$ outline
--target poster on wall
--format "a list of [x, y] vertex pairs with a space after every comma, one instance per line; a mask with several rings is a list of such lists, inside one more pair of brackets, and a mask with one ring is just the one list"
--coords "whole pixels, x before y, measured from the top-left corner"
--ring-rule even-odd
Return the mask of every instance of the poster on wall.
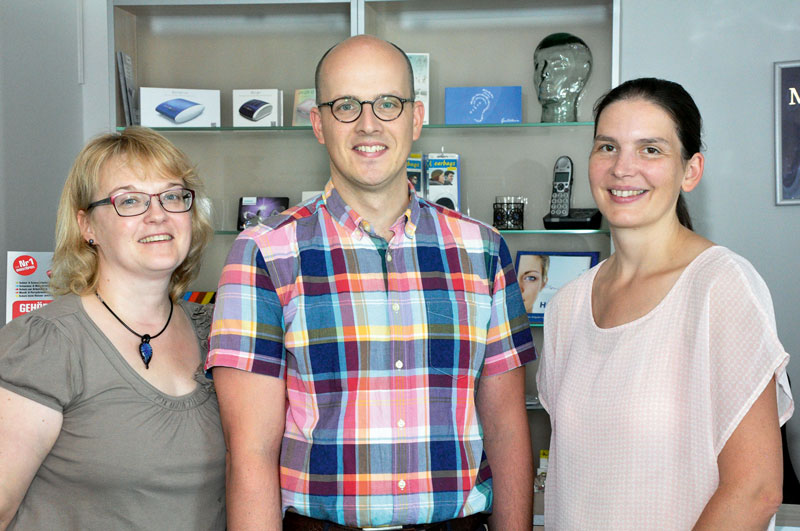
[[53, 298], [49, 290], [49, 274], [53, 252], [7, 251], [7, 260], [6, 323], [17, 317], [35, 310], [51, 302]]
[[535, 251], [521, 250], [517, 252], [516, 263], [517, 277], [526, 311], [532, 324], [542, 324], [546, 306], [554, 294], [562, 287], [588, 270], [599, 262], [599, 251], [561, 252]]
[[776, 205], [800, 204], [800, 61], [775, 62], [775, 137], [776, 159]]

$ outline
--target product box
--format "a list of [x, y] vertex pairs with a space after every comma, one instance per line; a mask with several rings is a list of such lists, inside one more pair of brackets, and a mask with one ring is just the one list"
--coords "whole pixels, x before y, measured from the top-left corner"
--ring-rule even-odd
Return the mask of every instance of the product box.
[[283, 125], [283, 92], [278, 89], [237, 89], [232, 91], [232, 114], [234, 127], [278, 127]]
[[418, 196], [422, 197], [426, 197], [424, 184], [426, 179], [423, 179], [423, 155], [420, 153], [411, 153], [407, 160], [407, 177], [414, 187]]
[[239, 231], [262, 223], [271, 216], [282, 212], [288, 208], [289, 204], [289, 197], [258, 197], [250, 196], [240, 198], [237, 227]]
[[521, 86], [490, 86], [486, 87], [445, 87], [445, 124], [487, 124], [522, 123], [522, 99]]
[[295, 90], [292, 119], [292, 126], [307, 126], [311, 125], [310, 118], [310, 112], [313, 107], [316, 106], [316, 91], [313, 87], [309, 89], [299, 89]]
[[415, 100], [421, 101], [424, 105], [425, 110], [423, 124], [429, 124], [429, 75], [430, 53], [406, 53], [412, 66], [412, 70], [414, 78]]
[[149, 127], [220, 127], [220, 90], [140, 87], [140, 98], [141, 125]]
[[460, 158], [458, 154], [450, 153], [429, 153], [424, 158], [424, 185], [427, 190], [427, 199], [432, 202], [456, 211], [460, 210]]

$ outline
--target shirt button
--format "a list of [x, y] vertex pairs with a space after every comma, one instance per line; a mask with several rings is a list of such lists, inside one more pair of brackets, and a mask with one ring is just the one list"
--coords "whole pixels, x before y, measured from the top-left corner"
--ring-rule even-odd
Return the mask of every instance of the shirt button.
[[398, 370], [399, 369], [403, 368], [404, 365], [402, 361], [401, 360], [397, 360], [395, 364], [395, 366]]
[[392, 256], [391, 255], [387, 253], [386, 257], [386, 261], [389, 262], [393, 261], [392, 260]]
[[400, 307], [398, 303], [393, 303], [392, 305], [392, 309], [394, 312], [398, 312]]
[[400, 419], [397, 423], [397, 426], [401, 428], [402, 428], [406, 425], [405, 424], [404, 420]]
[[402, 490], [405, 488], [406, 484], [407, 483], [403, 480], [400, 480], [398, 483], [398, 487]]

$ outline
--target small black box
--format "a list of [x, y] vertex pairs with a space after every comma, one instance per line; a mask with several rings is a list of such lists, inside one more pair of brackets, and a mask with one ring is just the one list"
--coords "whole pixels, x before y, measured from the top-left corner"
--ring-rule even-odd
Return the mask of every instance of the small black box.
[[543, 219], [545, 229], [554, 230], [596, 229], [599, 229], [602, 221], [602, 216], [599, 210], [594, 208], [586, 209], [570, 209], [568, 217], [554, 217], [548, 213]]

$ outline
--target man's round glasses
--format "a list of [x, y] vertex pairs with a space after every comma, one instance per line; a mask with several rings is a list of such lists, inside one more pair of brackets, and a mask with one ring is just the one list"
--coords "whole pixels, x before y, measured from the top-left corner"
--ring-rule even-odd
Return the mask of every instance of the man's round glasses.
[[318, 107], [329, 106], [334, 117], [337, 120], [344, 123], [350, 123], [356, 121], [361, 115], [365, 104], [370, 104], [373, 112], [376, 117], [383, 121], [391, 121], [396, 119], [401, 115], [405, 103], [415, 101], [412, 99], [408, 99], [390, 95], [382, 95], [373, 100], [368, 100], [360, 101], [351, 97], [343, 97], [331, 101], [318, 104]]
[[192, 206], [195, 192], [190, 189], [171, 189], [157, 194], [150, 194], [142, 192], [121, 192], [89, 204], [87, 210], [104, 205], [112, 205], [119, 216], [128, 217], [142, 215], [149, 209], [152, 197], [157, 197], [162, 207], [167, 211], [173, 213], [182, 213], [190, 210]]

